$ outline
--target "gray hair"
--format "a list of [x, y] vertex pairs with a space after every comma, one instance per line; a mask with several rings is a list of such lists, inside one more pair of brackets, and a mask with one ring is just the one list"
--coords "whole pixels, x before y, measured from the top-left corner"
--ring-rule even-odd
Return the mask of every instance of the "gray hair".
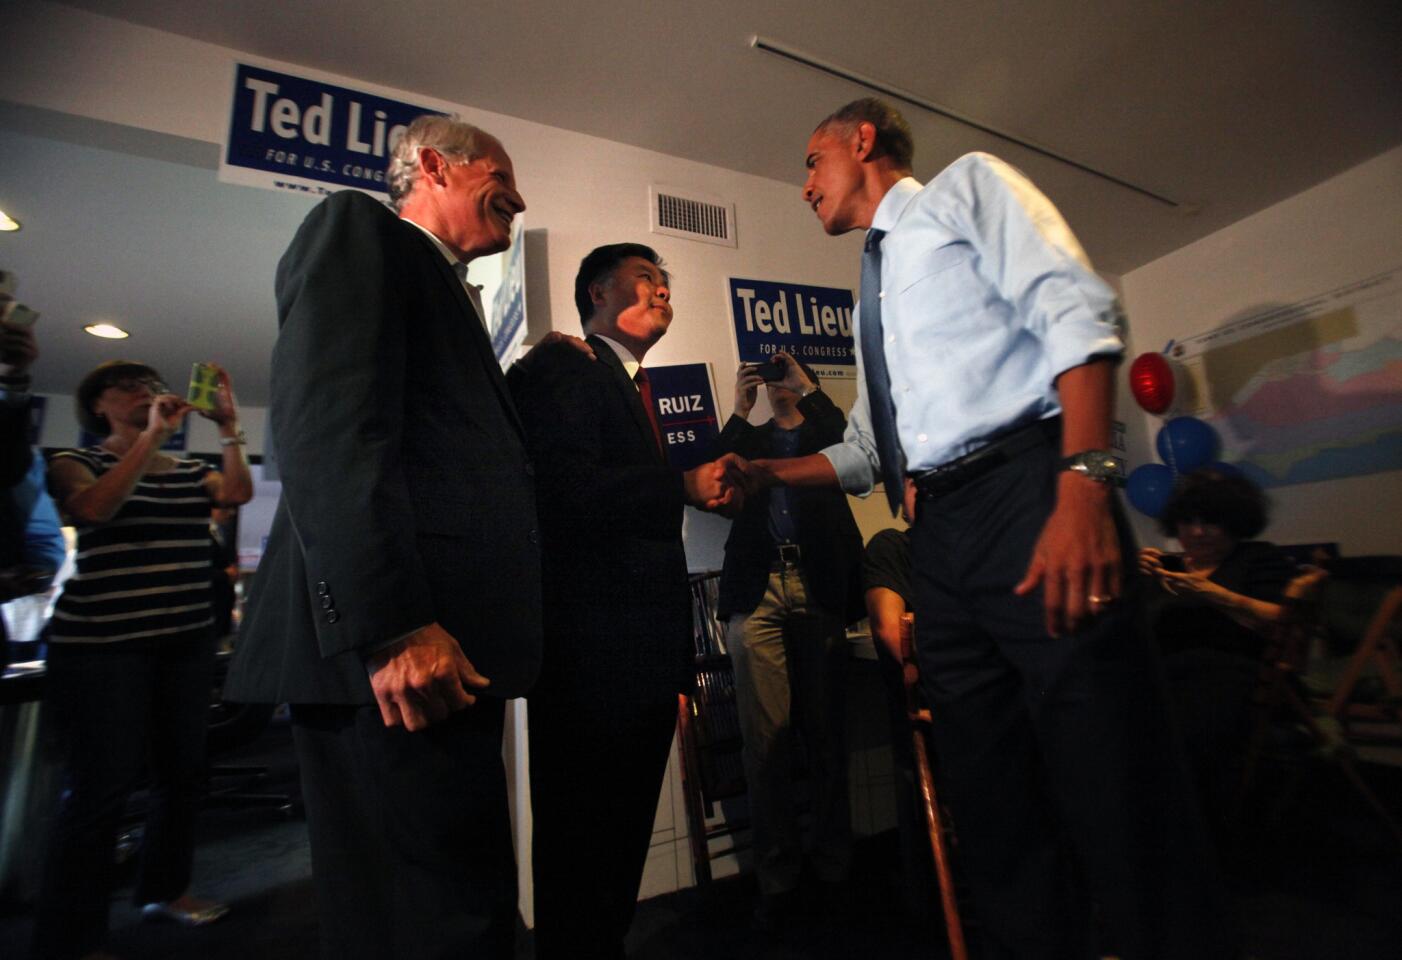
[[482, 141], [489, 134], [453, 115], [424, 114], [414, 119], [393, 145], [386, 173], [386, 180], [391, 204], [397, 212], [418, 181], [420, 175], [418, 167], [420, 149], [426, 147], [434, 149], [449, 159], [461, 162], [470, 162], [484, 153]]

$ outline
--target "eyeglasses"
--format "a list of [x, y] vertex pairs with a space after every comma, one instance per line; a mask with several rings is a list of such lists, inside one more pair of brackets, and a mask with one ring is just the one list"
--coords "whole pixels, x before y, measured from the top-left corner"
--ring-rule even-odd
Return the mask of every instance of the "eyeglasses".
[[158, 395], [169, 392], [168, 385], [158, 378], [149, 376], [145, 377], [126, 377], [115, 380], [107, 384], [103, 389], [114, 389], [125, 393], [148, 392]]

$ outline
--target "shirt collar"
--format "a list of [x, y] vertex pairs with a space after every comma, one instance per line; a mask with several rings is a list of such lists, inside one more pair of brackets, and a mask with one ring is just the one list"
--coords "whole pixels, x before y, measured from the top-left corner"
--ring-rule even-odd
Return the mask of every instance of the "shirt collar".
[[444, 257], [464, 288], [482, 323], [486, 328], [487, 322], [484, 306], [481, 299], [481, 288], [469, 281], [467, 276], [468, 264], [457, 257], [448, 246], [433, 233], [422, 225], [406, 217], [400, 217], [403, 221], [412, 225], [428, 237]]
[[460, 274], [465, 265], [442, 240], [424, 226], [406, 217], [401, 217], [401, 219], [417, 228], [429, 238], [455, 271]]
[[871, 227], [888, 232], [895, 227], [908, 205], [923, 188], [920, 182], [912, 177], [905, 177], [892, 186], [881, 200], [873, 216]]
[[625, 346], [601, 334], [592, 334], [604, 342], [614, 351], [631, 380], [635, 377], [641, 364]]

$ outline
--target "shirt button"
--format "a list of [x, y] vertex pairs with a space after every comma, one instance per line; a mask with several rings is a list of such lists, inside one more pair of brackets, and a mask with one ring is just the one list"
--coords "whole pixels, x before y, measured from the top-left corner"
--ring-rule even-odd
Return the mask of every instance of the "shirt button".
[[340, 618], [340, 614], [334, 610], [330, 610], [325, 615], [325, 619], [328, 624], [335, 624]]
[[884, 299], [885, 294], [884, 293], [884, 289], [883, 291], [879, 291], [878, 295], [878, 299]]
[[887, 338], [887, 343], [894, 343], [896, 338], [895, 338], [894, 334], [890, 334]]
[[921, 433], [917, 435], [917, 442], [923, 443], [927, 442], [928, 437], [926, 433]]

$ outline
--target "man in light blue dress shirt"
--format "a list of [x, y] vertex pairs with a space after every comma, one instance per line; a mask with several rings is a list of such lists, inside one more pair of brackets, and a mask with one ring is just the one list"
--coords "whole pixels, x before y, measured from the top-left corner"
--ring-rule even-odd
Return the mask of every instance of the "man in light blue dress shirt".
[[[1135, 634], [1120, 598], [1133, 549], [1111, 482], [1119, 464], [1107, 450], [1122, 316], [1115, 294], [1098, 276], [1055, 206], [1018, 170], [988, 153], [966, 154], [923, 186], [911, 176], [913, 145], [907, 124], [893, 108], [871, 98], [851, 103], [820, 123], [807, 146], [804, 197], [829, 235], [868, 229], [857, 323], [858, 394], [843, 441], [811, 457], [754, 462], [755, 483], [835, 484], [864, 497], [883, 479], [893, 511], [903, 494], [916, 519], [912, 530], [917, 646], [923, 692], [933, 711], [937, 752], [986, 957], [1097, 957], [1101, 948], [1127, 957], [1231, 957], [1204, 838], [1165, 714], [1155, 655]], [[1093, 929], [1093, 901], [1105, 930]]]

